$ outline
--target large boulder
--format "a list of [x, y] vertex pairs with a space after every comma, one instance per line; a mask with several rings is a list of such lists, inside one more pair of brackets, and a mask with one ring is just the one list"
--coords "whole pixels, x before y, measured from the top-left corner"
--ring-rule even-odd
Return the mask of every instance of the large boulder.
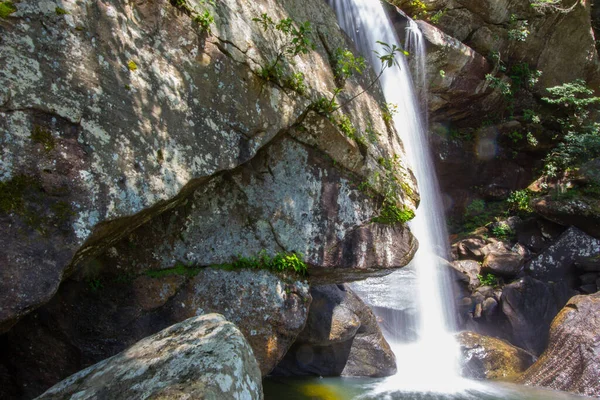
[[65, 282], [52, 301], [24, 318], [7, 333], [0, 336], [0, 373], [5, 368], [8, 385], [0, 387], [0, 398], [14, 391], [20, 392], [19, 398], [33, 398], [59, 381], [80, 370], [118, 353], [134, 343], [167, 327], [196, 315], [213, 312], [221, 314], [237, 325], [251, 347], [262, 374], [266, 375], [283, 357], [304, 327], [311, 301], [308, 285], [293, 276], [276, 275], [266, 271], [247, 270], [231, 271], [225, 269], [180, 267], [155, 277], [144, 275], [132, 277], [124, 273], [117, 275], [102, 275], [92, 280], [75, 281], [71, 279]]
[[462, 332], [456, 335], [456, 339], [459, 345], [461, 353], [461, 372], [463, 376], [476, 379], [501, 380], [507, 380], [515, 378], [533, 364], [535, 357], [527, 351], [514, 346], [507, 342], [493, 337], [485, 336], [472, 332]]
[[552, 283], [547, 283], [528, 277], [524, 277], [503, 287], [501, 298], [501, 308], [510, 325], [510, 342], [538, 356], [543, 352], [548, 342], [548, 333], [552, 320], [566, 303], [573, 293], [566, 282]]
[[600, 201], [598, 198], [583, 194], [576, 194], [574, 197], [556, 198], [550, 195], [535, 199], [532, 203], [533, 210], [538, 214], [549, 220], [562, 225], [568, 226], [572, 225], [580, 229], [586, 233], [600, 239]]
[[379, 328], [374, 314], [347, 285], [327, 285], [311, 288], [313, 300], [306, 326], [286, 356], [273, 372], [274, 375], [294, 376], [303, 375], [330, 376], [392, 376], [396, 371], [395, 357]]
[[82, 399], [103, 398], [119, 400], [138, 398], [167, 399], [180, 398], [227, 399], [263, 399], [260, 369], [249, 345], [237, 327], [218, 314], [209, 314], [191, 318], [144, 339], [122, 352], [71, 376], [48, 390], [36, 399], [78, 398]]
[[528, 369], [519, 382], [529, 385], [544, 386], [557, 390], [569, 391], [588, 396], [600, 397], [600, 356], [600, 294], [573, 297], [561, 311], [552, 323], [548, 348], [532, 367]]
[[[0, 331], [5, 331], [16, 321], [51, 298], [62, 280], [137, 228], [172, 209], [187, 204], [197, 188], [206, 196], [225, 170], [246, 171], [230, 182], [235, 186], [258, 164], [248, 164], [273, 140], [287, 136], [281, 152], [295, 158], [288, 172], [272, 170], [282, 178], [286, 173], [290, 190], [301, 175], [291, 169], [300, 163], [317, 161], [322, 168], [317, 172], [329, 182], [312, 179], [307, 199], [318, 193], [317, 202], [297, 202], [280, 191], [282, 217], [270, 227], [262, 216], [255, 221], [260, 232], [256, 241], [275, 245], [274, 234], [284, 246], [300, 243], [307, 235], [317, 239], [301, 245], [312, 266], [326, 267], [341, 260], [347, 266], [357, 261], [348, 249], [384, 238], [393, 239], [395, 232], [368, 224], [385, 190], [375, 177], [390, 174], [398, 178], [398, 206], [413, 210], [418, 200], [416, 185], [408, 168], [398, 136], [385, 124], [379, 105], [384, 102], [379, 88], [359, 97], [337, 114], [347, 113], [357, 133], [352, 140], [327, 119], [309, 112], [310, 105], [322, 96], [330, 97], [336, 86], [330, 54], [337, 48], [351, 47], [326, 3], [318, 0], [281, 2], [273, 0], [246, 2], [188, 0], [189, 7], [214, 16], [209, 33], [201, 30], [193, 15], [167, 0], [128, 3], [118, 0], [56, 3], [26, 0], [16, 3], [17, 11], [1, 23], [0, 131], [4, 132], [0, 168], [0, 231], [5, 242], [0, 253]], [[284, 64], [284, 74], [304, 73], [304, 94], [260, 78], [260, 69], [274, 59], [281, 40], [271, 31], [266, 32], [253, 19], [266, 12], [275, 20], [288, 17], [313, 23], [315, 50]], [[366, 258], [363, 270], [377, 271], [380, 263], [397, 266], [411, 257], [398, 254], [415, 245], [409, 234], [401, 231], [407, 246], [383, 263], [381, 249]], [[311, 225], [314, 210], [324, 204], [337, 206], [333, 213], [345, 217], [328, 225], [328, 234]], [[368, 86], [374, 77], [371, 70], [346, 81], [340, 104]], [[349, 182], [368, 182], [377, 195], [366, 209], [352, 202], [358, 192]], [[284, 235], [289, 215], [303, 222], [292, 221], [305, 236]], [[327, 180], [333, 169], [352, 176], [352, 180]], [[397, 156], [397, 168], [387, 170], [378, 160]], [[211, 226], [211, 240], [230, 246]], [[211, 197], [210, 207], [229, 200], [230, 190], [225, 198]], [[259, 177], [270, 178], [268, 165], [261, 164]], [[222, 214], [210, 222], [227, 225], [230, 221]], [[226, 256], [222, 247], [205, 261]], [[233, 216], [238, 222], [247, 210], [241, 210]], [[325, 251], [333, 240], [336, 244], [331, 252]], [[302, 151], [285, 149], [291, 143]], [[330, 218], [325, 210], [314, 215]], [[373, 133], [367, 141], [365, 131]]]
[[590, 236], [575, 227], [570, 227], [551, 245], [536, 257], [531, 260], [525, 267], [528, 273], [534, 278], [546, 281], [557, 281], [573, 276], [575, 263], [593, 256], [600, 254], [600, 240]]
[[514, 277], [520, 272], [522, 267], [524, 258], [523, 255], [518, 252], [514, 251], [501, 242], [498, 242], [487, 246], [483, 249], [486, 254], [482, 266], [481, 271], [487, 273], [492, 273], [499, 276], [506, 277]]

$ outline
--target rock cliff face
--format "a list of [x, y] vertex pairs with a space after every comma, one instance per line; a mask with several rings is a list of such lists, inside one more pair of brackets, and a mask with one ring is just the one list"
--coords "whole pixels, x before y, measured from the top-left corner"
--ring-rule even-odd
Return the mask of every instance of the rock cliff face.
[[[319, 270], [333, 266], [359, 269], [368, 272], [405, 265], [416, 245], [409, 232], [368, 224], [381, 204], [381, 196], [363, 196], [355, 185], [369, 180], [374, 191], [384, 193], [375, 176], [395, 176], [401, 184], [398, 189], [398, 205], [413, 210], [418, 200], [414, 180], [404, 161], [402, 147], [394, 132], [384, 123], [380, 109], [383, 99], [377, 90], [362, 96], [335, 115], [347, 114], [357, 133], [347, 136], [327, 119], [309, 111], [311, 104], [323, 95], [329, 98], [337, 86], [329, 59], [336, 49], [349, 46], [326, 5], [319, 1], [221, 1], [215, 6], [191, 0], [188, 8], [210, 13], [215, 19], [208, 32], [186, 11], [164, 0], [129, 3], [117, 0], [104, 2], [22, 1], [16, 5], [17, 11], [1, 22], [0, 125], [2, 132], [2, 234], [6, 239], [0, 254], [3, 266], [0, 282], [0, 325], [4, 331], [24, 315], [50, 299], [61, 281], [129, 233], [169, 210], [201, 200], [205, 216], [212, 215], [204, 228], [190, 221], [189, 229], [208, 239], [197, 249], [183, 238], [170, 258], [186, 256], [192, 262], [205, 265], [231, 258], [244, 246], [244, 252], [279, 249], [304, 252], [310, 265]], [[265, 31], [253, 20], [266, 11], [275, 21], [291, 16], [298, 21], [311, 21], [315, 50], [282, 64], [284, 74], [303, 73], [304, 94], [259, 77], [261, 68], [274, 60], [283, 39], [279, 32]], [[347, 79], [340, 102], [366, 87], [373, 75]], [[388, 254], [369, 244], [382, 237], [401, 246], [403, 254]], [[225, 178], [231, 187], [220, 197], [212, 189]], [[387, 171], [378, 160], [391, 159], [398, 155], [395, 169]], [[269, 181], [278, 181], [275, 196], [261, 191]], [[349, 256], [348, 246], [359, 244], [365, 254]], [[234, 231], [221, 235], [214, 230], [229, 225]], [[269, 165], [269, 157], [280, 161], [279, 168]], [[272, 205], [263, 207], [261, 193]], [[310, 206], [316, 209], [315, 215], [306, 215]], [[237, 171], [235, 177], [226, 176], [225, 171]], [[232, 227], [234, 221], [249, 229]], [[260, 151], [268, 159], [255, 159]], [[238, 247], [228, 248], [238, 238]]]

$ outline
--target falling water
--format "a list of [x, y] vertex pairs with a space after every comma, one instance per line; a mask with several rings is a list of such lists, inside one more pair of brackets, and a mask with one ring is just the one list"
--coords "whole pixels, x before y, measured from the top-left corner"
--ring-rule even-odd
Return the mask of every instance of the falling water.
[[[450, 286], [444, 284], [444, 268], [440, 258], [448, 259], [448, 247], [442, 203], [425, 131], [408, 66], [403, 56], [399, 61], [401, 66], [387, 69], [381, 77], [381, 85], [387, 102], [398, 105], [398, 112], [394, 117], [395, 126], [405, 145], [410, 163], [416, 176], [421, 196], [421, 202], [415, 218], [409, 225], [421, 246], [407, 270], [415, 272], [416, 293], [408, 294], [417, 298], [417, 342], [399, 344], [396, 337], [388, 337], [396, 354], [399, 373], [384, 383], [381, 390], [438, 390], [448, 391], [456, 381], [456, 347], [450, 334], [454, 313], [452, 309], [453, 299]], [[336, 13], [340, 26], [352, 38], [360, 52], [368, 58], [378, 74], [381, 69], [381, 63], [374, 51], [383, 52], [377, 41], [399, 45], [397, 37], [382, 5], [379, 0], [328, 0]], [[421, 86], [425, 80], [423, 39], [416, 24], [412, 21], [407, 30], [407, 44], [421, 66], [417, 81]], [[393, 274], [383, 279], [390, 293], [405, 293], [408, 289], [402, 283], [404, 275]], [[401, 331], [406, 327], [396, 326], [396, 330]], [[377, 304], [377, 299], [372, 299], [368, 302]]]

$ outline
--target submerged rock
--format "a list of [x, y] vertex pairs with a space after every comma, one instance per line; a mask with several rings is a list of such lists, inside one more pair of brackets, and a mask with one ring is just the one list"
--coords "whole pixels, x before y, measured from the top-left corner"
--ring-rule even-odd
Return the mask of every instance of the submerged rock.
[[36, 399], [61, 399], [66, 398], [93, 399], [102, 398], [118, 400], [141, 399], [175, 399], [191, 398], [214, 399], [263, 399], [260, 369], [249, 345], [237, 327], [219, 314], [208, 314], [186, 320], [140, 341], [121, 353], [92, 366], [74, 375], [52, 387]]
[[593, 295], [573, 297], [561, 311], [552, 323], [548, 348], [532, 367], [528, 369], [519, 382], [529, 385], [543, 386], [558, 390], [568, 391], [588, 396], [600, 397], [600, 294]]
[[347, 285], [328, 285], [311, 288], [313, 300], [306, 326], [277, 368], [273, 371], [274, 375], [292, 376], [305, 375], [328, 376], [369, 376], [376, 377], [393, 375], [396, 371], [395, 357], [379, 328], [374, 314]]
[[530, 353], [507, 342], [493, 337], [485, 336], [472, 332], [462, 332], [456, 335], [456, 339], [459, 344], [462, 355], [462, 375], [469, 378], [495, 380], [509, 380], [514, 379], [532, 365], [535, 360], [535, 356]]

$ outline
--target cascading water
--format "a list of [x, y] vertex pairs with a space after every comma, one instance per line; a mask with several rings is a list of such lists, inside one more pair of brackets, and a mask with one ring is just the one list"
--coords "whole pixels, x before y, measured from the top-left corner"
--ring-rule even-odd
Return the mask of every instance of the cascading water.
[[[446, 259], [448, 255], [447, 235], [438, 185], [417, 100], [406, 60], [402, 57], [399, 67], [388, 68], [383, 74], [380, 81], [387, 102], [397, 105], [398, 112], [394, 117], [394, 124], [405, 145], [410, 163], [416, 176], [422, 200], [414, 220], [409, 225], [421, 245], [408, 270], [415, 270], [415, 288], [417, 293], [412, 293], [417, 299], [417, 341], [409, 344], [398, 344], [393, 334], [388, 338], [394, 348], [398, 362], [399, 373], [384, 383], [380, 390], [435, 390], [435, 385], [441, 385], [440, 390], [447, 391], [456, 380], [456, 347], [449, 332], [454, 316], [451, 286], [443, 284], [444, 269], [441, 258]], [[398, 45], [398, 39], [383, 7], [379, 0], [328, 0], [336, 13], [340, 26], [352, 38], [360, 52], [369, 59], [377, 74], [381, 69], [381, 63], [374, 51], [382, 51], [377, 41]], [[407, 30], [407, 44], [421, 66], [417, 82], [424, 83], [424, 44], [418, 27], [412, 21]], [[406, 287], [399, 287], [406, 274], [400, 276], [394, 275], [381, 279], [392, 293], [406, 291]], [[364, 292], [367, 284], [361, 286], [359, 293]], [[367, 299], [371, 303], [377, 303], [377, 299]], [[404, 327], [395, 328], [400, 332]]]

